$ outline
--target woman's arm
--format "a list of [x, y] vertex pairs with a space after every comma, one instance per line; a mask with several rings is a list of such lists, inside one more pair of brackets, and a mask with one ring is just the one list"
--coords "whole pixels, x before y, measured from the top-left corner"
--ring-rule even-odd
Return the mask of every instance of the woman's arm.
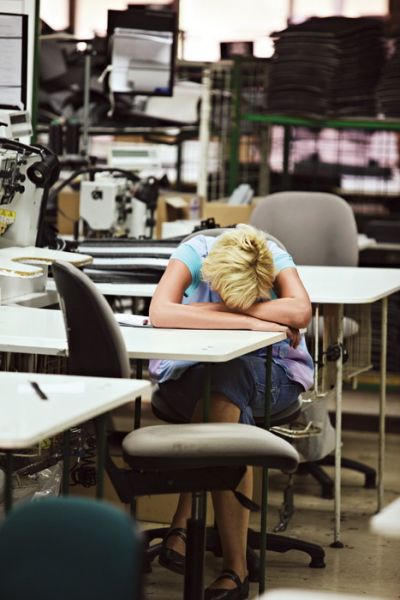
[[290, 327], [299, 329], [307, 326], [311, 318], [312, 314], [311, 303], [309, 297], [295, 268], [284, 268], [276, 277], [274, 286], [278, 298], [268, 301], [254, 304], [249, 309], [244, 312], [249, 315], [264, 320], [272, 321], [284, 324]]
[[250, 315], [221, 310], [215, 310], [215, 307], [202, 304], [196, 307], [196, 303], [186, 305], [181, 303], [184, 292], [191, 282], [191, 273], [184, 263], [179, 260], [171, 259], [154, 293], [150, 306], [149, 314], [152, 325], [156, 327], [171, 328], [216, 329], [246, 329], [264, 331], [288, 331], [286, 326]]

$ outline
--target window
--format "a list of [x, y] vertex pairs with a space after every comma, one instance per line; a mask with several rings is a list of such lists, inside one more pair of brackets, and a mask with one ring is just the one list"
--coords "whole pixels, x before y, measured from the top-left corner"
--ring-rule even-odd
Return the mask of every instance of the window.
[[[180, 0], [180, 28], [184, 33], [182, 57], [187, 60], [215, 61], [220, 58], [219, 42], [224, 41], [254, 41], [254, 55], [264, 57], [271, 56], [273, 52], [273, 45], [270, 34], [274, 31], [286, 28], [289, 16], [296, 22], [301, 21], [311, 16], [319, 16], [342, 15], [352, 17], [367, 15], [387, 15], [389, 0], [322, 0], [248, 0]], [[108, 9], [125, 10], [128, 4], [144, 2], [139, 0], [134, 2], [125, 0], [79, 0], [76, 4], [76, 34], [80, 37], [92, 37], [95, 33], [103, 35], [106, 30]], [[41, 0], [41, 17], [56, 30], [67, 27], [69, 0]], [[157, 4], [170, 4], [172, 0], [157, 0]]]

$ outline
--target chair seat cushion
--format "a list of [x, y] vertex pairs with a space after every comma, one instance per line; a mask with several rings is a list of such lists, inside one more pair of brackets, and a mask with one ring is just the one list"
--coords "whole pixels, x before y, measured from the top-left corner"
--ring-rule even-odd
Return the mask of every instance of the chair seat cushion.
[[201, 423], [197, 424], [165, 425], [145, 427], [133, 431], [125, 437], [122, 444], [127, 462], [134, 467], [161, 470], [181, 468], [198, 468], [210, 466], [258, 465], [293, 472], [297, 467], [299, 458], [296, 450], [286, 441], [267, 431], [249, 425], [225, 423]]

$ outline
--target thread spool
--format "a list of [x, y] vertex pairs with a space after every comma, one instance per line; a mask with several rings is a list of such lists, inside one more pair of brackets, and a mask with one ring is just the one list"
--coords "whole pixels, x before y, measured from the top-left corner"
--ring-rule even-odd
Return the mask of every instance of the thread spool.
[[75, 155], [79, 154], [80, 140], [80, 123], [75, 119], [69, 119], [66, 124], [65, 148], [68, 155]]
[[63, 155], [63, 128], [61, 122], [57, 120], [50, 122], [49, 131], [49, 147], [53, 152], [59, 156]]

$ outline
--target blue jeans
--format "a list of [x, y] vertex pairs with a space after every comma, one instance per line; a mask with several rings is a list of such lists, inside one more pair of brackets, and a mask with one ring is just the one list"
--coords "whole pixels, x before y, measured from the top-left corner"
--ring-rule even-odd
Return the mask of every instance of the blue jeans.
[[[265, 392], [265, 379], [266, 373], [265, 358], [251, 354], [223, 363], [214, 363], [210, 365], [211, 377], [211, 393], [218, 393], [223, 395], [240, 408], [240, 423], [254, 424], [254, 417], [259, 417], [264, 414]], [[200, 363], [191, 367], [176, 380], [170, 380], [159, 384], [159, 393], [154, 397], [152, 404], [154, 413], [165, 420], [173, 422], [190, 422], [196, 405], [202, 396], [204, 390], [205, 372], [205, 363]], [[302, 384], [289, 380], [283, 368], [273, 362], [272, 367], [272, 395], [271, 414], [277, 413], [286, 408], [296, 401], [300, 393], [304, 390]]]

